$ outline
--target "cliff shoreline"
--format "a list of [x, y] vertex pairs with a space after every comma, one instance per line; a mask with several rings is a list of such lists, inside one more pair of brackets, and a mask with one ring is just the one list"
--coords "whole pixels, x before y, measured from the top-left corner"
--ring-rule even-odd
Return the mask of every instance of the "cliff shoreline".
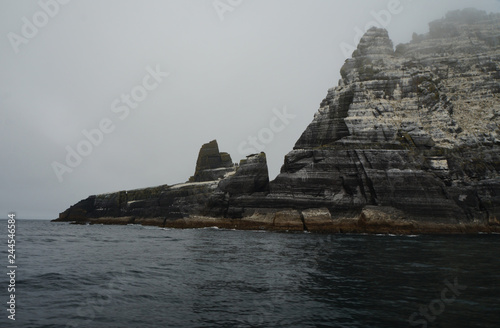
[[259, 229], [288, 231], [415, 234], [500, 233], [500, 14], [490, 14], [472, 9], [448, 13], [443, 19], [430, 23], [428, 34], [414, 36], [412, 42], [394, 47], [386, 30], [372, 27], [361, 39], [357, 49], [342, 67], [340, 85], [330, 89], [310, 124], [285, 158], [280, 174], [273, 181], [269, 179], [265, 153], [253, 154], [235, 164], [228, 153], [220, 152], [217, 141], [213, 140], [201, 147], [194, 175], [185, 183], [90, 196], [67, 209], [55, 221], [84, 223], [125, 224], [132, 223], [177, 228], [196, 228], [212, 226], [233, 229]]
[[[86, 224], [97, 225], [101, 224], [112, 225], [128, 225], [137, 224], [145, 226], [152, 226], [161, 228], [184, 229], [215, 228], [233, 230], [239, 230], [258, 231], [256, 230], [279, 232], [305, 232], [335, 234], [339, 233], [366, 234], [409, 235], [448, 235], [481, 234], [500, 234], [500, 224], [463, 223], [455, 224], [420, 223], [411, 221], [405, 222], [390, 220], [378, 222], [368, 223], [363, 222], [358, 219], [342, 219], [334, 221], [320, 228], [305, 229], [295, 226], [276, 226], [273, 224], [264, 224], [260, 221], [235, 219], [213, 218], [192, 218], [172, 220], [167, 220], [163, 218], [144, 218], [122, 217], [115, 217], [111, 218], [101, 218], [91, 219], [84, 221], [73, 221], [72, 224]], [[67, 222], [65, 221], [56, 219], [52, 222]]]

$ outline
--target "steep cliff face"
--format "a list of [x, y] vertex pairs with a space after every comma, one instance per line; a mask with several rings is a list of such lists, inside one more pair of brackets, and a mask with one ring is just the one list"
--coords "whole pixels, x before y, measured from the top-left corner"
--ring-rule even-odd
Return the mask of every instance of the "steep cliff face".
[[[410, 43], [394, 47], [385, 29], [371, 28], [362, 38], [357, 49], [342, 67], [340, 85], [329, 90], [314, 118], [285, 159], [281, 172], [274, 181], [269, 182], [265, 153], [252, 155], [235, 166], [228, 154], [219, 152], [216, 140], [206, 144], [201, 148], [194, 175], [188, 183], [94, 196], [80, 202], [61, 214], [59, 221], [87, 221], [93, 218], [121, 218], [121, 223], [134, 222], [147, 218], [157, 221], [141, 222], [166, 226], [187, 226], [220, 225], [228, 227], [329, 231], [414, 231], [417, 224], [447, 224], [445, 229], [465, 223], [486, 226], [499, 226], [500, 209], [500, 15], [471, 10], [451, 12], [441, 20], [431, 23], [429, 34], [415, 35]], [[213, 219], [201, 220], [201, 216], [221, 219], [214, 223]], [[430, 228], [418, 231], [437, 232]]]
[[286, 158], [281, 174], [271, 184], [271, 196], [280, 195], [281, 202], [289, 195], [289, 203], [306, 209], [311, 204], [329, 208], [333, 217], [347, 217], [359, 214], [365, 206], [391, 207], [403, 211], [407, 218], [436, 222], [454, 223], [472, 220], [493, 220], [500, 215], [500, 128], [500, 17], [472, 10], [449, 13], [445, 19], [432, 23], [429, 34], [415, 37], [411, 43], [398, 46], [395, 51], [386, 30], [373, 28], [365, 34], [353, 55], [342, 68], [342, 79], [337, 87], [329, 90], [313, 120]]

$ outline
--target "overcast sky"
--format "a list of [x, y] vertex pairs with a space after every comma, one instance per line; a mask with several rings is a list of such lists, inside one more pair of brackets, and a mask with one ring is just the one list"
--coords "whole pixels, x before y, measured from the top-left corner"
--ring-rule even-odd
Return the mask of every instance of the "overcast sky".
[[345, 55], [366, 28], [374, 22], [387, 28], [395, 44], [410, 41], [413, 32], [424, 33], [428, 30], [428, 22], [443, 17], [448, 10], [470, 7], [496, 12], [500, 11], [499, 1], [490, 0], [418, 0], [359, 0], [355, 1], [307, 0], [110, 0], [103, 1], [64, 0], [20, 1], [0, 0], [0, 168], [0, 218], [15, 210], [19, 219], [52, 219], [71, 205], [92, 194], [183, 182], [193, 175], [199, 148], [204, 143], [217, 138], [221, 151], [229, 152], [236, 163], [253, 151], [265, 150], [272, 179], [277, 175], [285, 157], [313, 117], [328, 89], [337, 85]]

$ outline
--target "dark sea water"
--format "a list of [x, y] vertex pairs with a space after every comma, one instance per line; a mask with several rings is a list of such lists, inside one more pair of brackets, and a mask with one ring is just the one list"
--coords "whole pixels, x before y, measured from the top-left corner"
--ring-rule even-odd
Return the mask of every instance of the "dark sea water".
[[[7, 320], [8, 276], [4, 273], [0, 281], [0, 295], [3, 305], [0, 327], [427, 327], [491, 327], [500, 327], [500, 235], [450, 236], [410, 236], [331, 235], [218, 230], [212, 229], [176, 230], [137, 226], [83, 226], [43, 221], [29, 221], [17, 220], [16, 321]], [[7, 221], [0, 221], [5, 226], [1, 251], [5, 273], [7, 264]], [[427, 318], [418, 312], [422, 309]]]

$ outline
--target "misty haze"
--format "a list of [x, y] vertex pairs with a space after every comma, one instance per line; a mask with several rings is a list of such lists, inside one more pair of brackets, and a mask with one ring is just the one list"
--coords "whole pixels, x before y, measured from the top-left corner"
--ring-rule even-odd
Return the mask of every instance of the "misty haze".
[[369, 0], [339, 1], [315, 0], [110, 0], [97, 3], [80, 0], [0, 1], [0, 53], [0, 151], [2, 155], [0, 201], [6, 242], [0, 248], [7, 275], [0, 281], [4, 306], [0, 326], [56, 327], [497, 327], [499, 320], [500, 268], [497, 258], [500, 230], [500, 8], [499, 0], [453, 1]]

